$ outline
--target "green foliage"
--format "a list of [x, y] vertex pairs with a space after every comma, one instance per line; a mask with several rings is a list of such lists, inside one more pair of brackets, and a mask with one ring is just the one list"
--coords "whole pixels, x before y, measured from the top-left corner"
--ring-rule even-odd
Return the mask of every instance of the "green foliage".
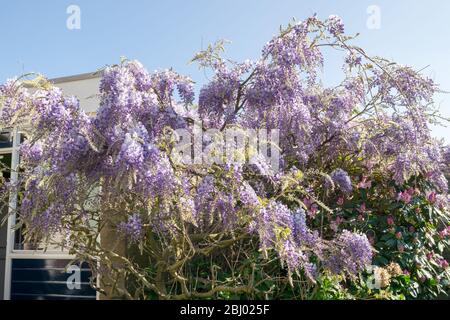
[[[345, 228], [353, 227], [366, 233], [370, 238], [376, 251], [373, 262], [375, 266], [385, 267], [391, 263], [397, 263], [405, 274], [392, 279], [389, 289], [394, 295], [403, 296], [407, 299], [432, 299], [442, 295], [449, 295], [450, 270], [443, 263], [450, 247], [450, 238], [446, 232], [442, 232], [449, 224], [448, 212], [431, 201], [425, 190], [431, 190], [421, 177], [416, 177], [401, 188], [385, 181], [373, 180], [370, 188], [360, 188], [347, 203], [340, 208], [340, 216], [345, 220], [340, 227]], [[410, 200], [406, 202], [399, 199], [397, 194], [409, 191], [413, 194]], [[363, 203], [366, 209], [362, 211]]]

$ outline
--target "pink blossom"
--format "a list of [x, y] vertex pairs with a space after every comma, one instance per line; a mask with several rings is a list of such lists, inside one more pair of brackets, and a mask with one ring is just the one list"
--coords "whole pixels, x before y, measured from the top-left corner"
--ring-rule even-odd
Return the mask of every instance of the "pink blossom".
[[444, 229], [440, 231], [439, 232], [439, 236], [442, 240], [443, 239], [448, 236], [449, 232], [449, 229], [447, 228], [445, 229]]
[[331, 229], [335, 232], [339, 231], [338, 230], [339, 225], [345, 220], [342, 217], [338, 216], [335, 220], [331, 222]]
[[432, 191], [434, 192], [429, 193], [427, 197], [429, 202], [433, 204], [434, 202], [435, 204], [437, 196], [436, 192]]
[[397, 239], [401, 239], [402, 237], [402, 233], [401, 232], [397, 232], [395, 235], [395, 236]]
[[343, 197], [339, 197], [337, 201], [337, 203], [340, 207], [341, 206], [344, 204], [344, 198]]
[[316, 216], [318, 209], [318, 208], [317, 204], [314, 203], [314, 201], [308, 198], [304, 198], [303, 201], [303, 202], [307, 209], [307, 213], [309, 217], [313, 218]]
[[308, 198], [304, 198], [303, 201], [304, 205], [309, 209], [313, 203], [313, 201], [312, 200]]
[[388, 216], [387, 220], [387, 224], [390, 226], [394, 225], [394, 223], [395, 223], [393, 218], [392, 216]]
[[366, 204], [364, 203], [363, 202], [357, 210], [357, 211], [361, 213], [365, 213], [367, 211]]
[[358, 188], [365, 189], [371, 188], [371, 184], [372, 186], [370, 179], [369, 181], [367, 176], [363, 176], [361, 180], [358, 184]]
[[308, 215], [312, 218], [314, 218], [316, 216], [318, 209], [318, 205], [316, 204], [312, 204], [308, 212]]
[[412, 198], [411, 194], [407, 191], [403, 191], [405, 192], [400, 192], [397, 199], [405, 203], [406, 204], [410, 203], [412, 199]]

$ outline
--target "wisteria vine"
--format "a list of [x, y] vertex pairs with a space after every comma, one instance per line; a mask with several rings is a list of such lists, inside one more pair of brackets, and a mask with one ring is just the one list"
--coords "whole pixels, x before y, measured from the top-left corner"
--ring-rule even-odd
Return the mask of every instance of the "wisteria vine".
[[[323, 22], [314, 16], [304, 21], [292, 23], [263, 47], [260, 60], [238, 63], [222, 58], [222, 43], [218, 43], [199, 53], [194, 60], [213, 73], [213, 78], [200, 89], [197, 103], [195, 99], [195, 82], [171, 70], [149, 73], [138, 61], [126, 61], [103, 70], [100, 88], [100, 104], [95, 116], [87, 116], [76, 98], [65, 96], [61, 90], [40, 78], [33, 81], [11, 80], [0, 86], [1, 128], [19, 128], [27, 133], [27, 140], [20, 146], [21, 168], [19, 183], [6, 185], [7, 191], [19, 191], [22, 199], [16, 214], [26, 226], [29, 238], [51, 241], [54, 234], [64, 235], [57, 242], [79, 258], [91, 262], [98, 275], [125, 274], [133, 278], [143, 288], [157, 293], [159, 298], [186, 298], [212, 296], [220, 291], [249, 292], [257, 287], [252, 281], [224, 281], [214, 287], [211, 278], [206, 279], [206, 289], [193, 290], [186, 269], [198, 255], [216, 257], [215, 252], [227, 252], [244, 240], [255, 244], [267, 262], [275, 255], [293, 286], [292, 278], [305, 276], [313, 284], [322, 273], [355, 276], [372, 262], [373, 249], [366, 236], [356, 230], [342, 230], [309, 224], [311, 220], [321, 216], [334, 216], [334, 198], [350, 196], [356, 186], [355, 178], [362, 174], [382, 175], [401, 186], [412, 177], [423, 176], [430, 182], [430, 189], [439, 194], [443, 206], [448, 206], [448, 183], [444, 175], [448, 170], [449, 150], [431, 136], [429, 126], [432, 116], [433, 95], [439, 89], [435, 83], [412, 69], [381, 58], [371, 58], [360, 48], [349, 43], [354, 38], [344, 34], [344, 25], [339, 17], [333, 16]], [[228, 128], [279, 129], [280, 171], [275, 173], [263, 159], [260, 164], [238, 163], [228, 159], [219, 164], [180, 164], [173, 160], [174, 130], [183, 129], [193, 132], [195, 121], [202, 121], [202, 130], [215, 129], [219, 132]], [[323, 50], [343, 50], [343, 81], [335, 87], [325, 87], [322, 82]], [[107, 249], [99, 238], [106, 227], [117, 231], [118, 238], [139, 249], [139, 255], [147, 257], [147, 264], [141, 265], [129, 254]], [[128, 288], [117, 286], [121, 294], [131, 298], [134, 293]], [[157, 266], [152, 274], [146, 273], [152, 260]], [[120, 261], [122, 268], [114, 267], [113, 261]], [[209, 147], [206, 139], [202, 147]]]

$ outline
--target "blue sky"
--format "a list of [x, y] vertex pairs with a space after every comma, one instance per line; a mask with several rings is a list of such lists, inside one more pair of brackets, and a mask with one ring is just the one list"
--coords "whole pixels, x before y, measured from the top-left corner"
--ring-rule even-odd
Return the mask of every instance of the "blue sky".
[[[219, 39], [227, 39], [232, 41], [227, 50], [227, 56], [236, 60], [252, 59], [257, 58], [263, 45], [277, 32], [280, 25], [285, 25], [293, 17], [301, 20], [316, 12], [322, 19], [334, 13], [342, 17], [346, 25], [346, 33], [361, 33], [356, 43], [366, 49], [369, 54], [383, 56], [419, 69], [429, 66], [424, 72], [440, 84], [443, 90], [450, 92], [450, 2], [441, 0], [368, 1], [294, 0], [177, 0], [143, 1], [134, 0], [122, 1], [100, 0], [46, 0], [36, 1], [17, 0], [2, 2], [0, 6], [0, 83], [8, 78], [28, 72], [40, 72], [50, 78], [93, 71], [109, 64], [117, 63], [121, 56], [139, 60], [150, 70], [173, 67], [178, 72], [189, 75], [200, 85], [208, 79], [195, 65], [188, 65], [189, 59], [208, 44]], [[66, 27], [67, 7], [73, 4], [81, 8], [81, 30], [70, 30]], [[366, 9], [371, 5], [379, 6], [381, 15], [380, 29], [369, 29], [366, 24], [369, 17]], [[441, 94], [436, 98], [442, 113], [450, 118], [450, 94]], [[339, 63], [332, 62], [325, 70], [328, 81], [332, 82], [338, 79]], [[434, 128], [435, 136], [444, 137], [450, 143], [450, 128]]]

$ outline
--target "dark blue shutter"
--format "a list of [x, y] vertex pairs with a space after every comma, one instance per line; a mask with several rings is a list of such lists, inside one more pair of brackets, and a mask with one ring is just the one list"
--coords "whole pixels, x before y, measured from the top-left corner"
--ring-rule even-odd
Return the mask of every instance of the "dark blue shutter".
[[70, 261], [68, 260], [46, 259], [13, 259], [12, 264], [11, 291], [11, 300], [18, 300], [96, 300], [96, 292], [90, 285], [90, 279], [92, 274], [87, 264], [79, 265], [81, 281], [79, 290], [78, 288], [70, 289], [67, 283], [67, 279], [74, 273], [66, 273], [66, 268]]

